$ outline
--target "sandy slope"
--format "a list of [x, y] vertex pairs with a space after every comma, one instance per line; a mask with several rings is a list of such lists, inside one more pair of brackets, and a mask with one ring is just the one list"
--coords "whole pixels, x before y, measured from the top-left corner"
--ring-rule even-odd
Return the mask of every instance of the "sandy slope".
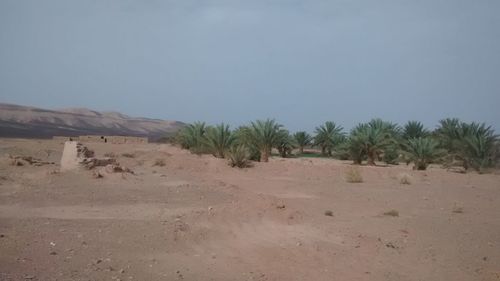
[[[7, 159], [3, 158], [0, 165], [0, 280], [97, 280], [427, 280], [500, 280], [500, 175], [456, 174], [435, 167], [426, 172], [417, 172], [406, 166], [361, 168], [365, 183], [346, 184], [343, 173], [352, 166], [348, 162], [320, 159], [271, 159], [271, 163], [256, 163], [255, 167], [241, 170], [228, 167], [223, 160], [207, 156], [196, 156], [167, 145], [127, 145], [93, 144], [96, 154], [134, 152], [135, 158], [119, 157], [119, 162], [135, 171], [135, 175], [112, 174], [95, 180], [89, 171], [54, 173], [58, 165], [37, 167], [28, 166], [16, 167], [7, 164]], [[0, 153], [26, 154], [58, 161], [63, 145], [52, 141], [0, 140]], [[400, 185], [398, 178], [403, 172], [412, 176], [412, 185]], [[391, 209], [399, 210], [400, 217], [389, 217], [382, 214]], [[156, 159], [164, 159], [166, 166], [152, 166]], [[333, 211], [333, 217], [323, 215], [326, 209]], [[454, 213], [453, 208], [463, 207], [463, 213]]]

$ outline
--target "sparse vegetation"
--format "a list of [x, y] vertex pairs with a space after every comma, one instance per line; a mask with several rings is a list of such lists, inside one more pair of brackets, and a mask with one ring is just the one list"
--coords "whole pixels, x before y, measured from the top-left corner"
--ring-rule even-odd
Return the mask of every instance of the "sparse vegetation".
[[121, 156], [127, 158], [135, 158], [135, 154], [133, 153], [122, 153]]
[[345, 178], [348, 183], [362, 183], [363, 181], [363, 179], [361, 173], [358, 168], [351, 168], [347, 170], [345, 174]]
[[324, 213], [325, 216], [333, 216], [333, 211], [329, 210], [326, 210]]
[[[490, 127], [479, 123], [465, 123], [455, 118], [449, 118], [440, 121], [438, 128], [432, 132], [428, 131], [419, 121], [410, 121], [401, 128], [396, 124], [378, 119], [373, 119], [369, 122], [360, 124], [353, 128], [347, 137], [344, 133], [342, 127], [333, 122], [329, 121], [315, 129], [316, 134], [313, 138], [303, 130], [292, 134], [273, 119], [259, 120], [252, 122], [246, 126], [242, 126], [233, 131], [224, 123], [211, 127], [202, 122], [197, 122], [188, 125], [177, 134], [176, 143], [196, 154], [209, 153], [219, 158], [226, 158], [231, 147], [235, 146], [246, 149], [247, 160], [267, 162], [274, 148], [281, 157], [289, 157], [295, 147], [299, 149], [298, 157], [304, 154], [304, 147], [309, 146], [320, 149], [323, 157], [334, 157], [344, 160], [351, 160], [356, 164], [362, 164], [365, 160], [368, 165], [376, 165], [377, 161], [381, 160], [388, 164], [399, 164], [403, 159], [407, 164], [414, 163], [414, 168], [418, 170], [424, 170], [432, 163], [440, 163], [445, 164], [449, 167], [455, 163], [459, 163], [465, 170], [472, 168], [482, 173], [499, 162], [500, 154], [499, 138]], [[316, 157], [320, 154], [313, 151], [307, 156]], [[133, 155], [121, 155], [125, 157]]]

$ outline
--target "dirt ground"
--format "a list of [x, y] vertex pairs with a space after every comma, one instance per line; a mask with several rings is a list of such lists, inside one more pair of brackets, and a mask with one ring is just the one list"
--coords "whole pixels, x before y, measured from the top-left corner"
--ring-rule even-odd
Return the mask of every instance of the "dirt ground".
[[[58, 172], [63, 145], [55, 141], [0, 139], [0, 280], [250, 280], [384, 280], [426, 281], [433, 280], [500, 280], [500, 175], [459, 174], [435, 167], [422, 172], [405, 165], [386, 167], [359, 167], [364, 183], [348, 183], [345, 179], [345, 172], [353, 167], [350, 162], [315, 158], [271, 159], [269, 163], [255, 163], [254, 167], [243, 169], [230, 168], [224, 160], [208, 156], [196, 156], [178, 148], [162, 144], [129, 145], [85, 144], [99, 156], [114, 152], [121, 164], [133, 170], [134, 174], [124, 173], [104, 174], [104, 178], [94, 178], [92, 171]], [[32, 156], [57, 163], [40, 166], [11, 166], [7, 154]], [[400, 179], [406, 174], [411, 184], [401, 184]], [[400, 216], [383, 215], [395, 209]], [[165, 166], [153, 165], [161, 158]]]

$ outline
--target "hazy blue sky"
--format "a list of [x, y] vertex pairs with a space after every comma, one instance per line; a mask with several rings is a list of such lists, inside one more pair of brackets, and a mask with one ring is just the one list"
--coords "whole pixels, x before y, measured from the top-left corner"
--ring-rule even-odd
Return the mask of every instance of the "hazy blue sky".
[[327, 120], [333, 120], [347, 128], [376, 116], [400, 123], [417, 118], [433, 129], [439, 118], [456, 116], [468, 121], [485, 121], [500, 130], [500, 0], [384, 0], [266, 1], [262, 0], [242, 1], [235, 0], [221, 1], [170, 0], [142, 1], [0, 0], [0, 101], [51, 108], [84, 107], [100, 110], [116, 110], [130, 115], [187, 121], [204, 120], [210, 123], [225, 121], [235, 126], [259, 118], [275, 118], [292, 130], [304, 129], [310, 131], [317, 125]]

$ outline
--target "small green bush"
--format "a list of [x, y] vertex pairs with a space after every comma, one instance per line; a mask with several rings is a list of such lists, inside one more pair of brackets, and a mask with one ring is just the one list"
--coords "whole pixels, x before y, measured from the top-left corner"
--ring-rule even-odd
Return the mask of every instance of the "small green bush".
[[249, 163], [249, 155], [250, 157], [248, 150], [245, 146], [241, 145], [236, 145], [231, 147], [227, 153], [226, 157], [228, 161], [229, 166], [241, 168], [248, 167]]

